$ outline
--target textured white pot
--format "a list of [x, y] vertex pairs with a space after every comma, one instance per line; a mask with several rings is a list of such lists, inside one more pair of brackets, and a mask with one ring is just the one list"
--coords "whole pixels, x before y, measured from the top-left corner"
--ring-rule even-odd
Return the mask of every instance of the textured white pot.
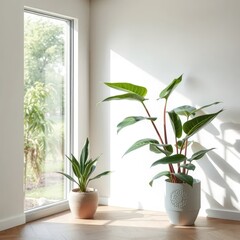
[[79, 189], [77, 188], [71, 191], [69, 195], [69, 206], [72, 213], [75, 218], [88, 219], [92, 219], [97, 209], [98, 203], [98, 193], [96, 189], [88, 189], [87, 192], [79, 192]]
[[199, 180], [194, 180], [194, 182], [192, 188], [190, 185], [183, 183], [185, 184], [177, 183], [173, 183], [166, 181], [166, 186], [165, 205], [166, 211], [168, 216], [171, 223], [175, 225], [193, 225], [198, 215], [201, 203], [201, 184]]

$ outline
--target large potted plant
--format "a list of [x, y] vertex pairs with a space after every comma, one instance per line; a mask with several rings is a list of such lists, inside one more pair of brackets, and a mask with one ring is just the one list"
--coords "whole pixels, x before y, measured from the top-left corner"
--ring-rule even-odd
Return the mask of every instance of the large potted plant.
[[[187, 105], [180, 106], [168, 111], [168, 101], [171, 94], [174, 90], [182, 81], [182, 75], [172, 81], [167, 87], [160, 92], [158, 100], [165, 99], [163, 106], [163, 115], [158, 123], [159, 118], [151, 115], [146, 103], [148, 99], [146, 98], [147, 92], [147, 88], [129, 83], [125, 82], [112, 83], [108, 82], [104, 83], [109, 87], [125, 93], [123, 94], [111, 96], [102, 101], [123, 100], [133, 100], [139, 102], [146, 112], [146, 116], [129, 116], [122, 120], [117, 126], [118, 132], [124, 128], [144, 120], [148, 121], [155, 131], [158, 138], [147, 138], [141, 139], [136, 142], [126, 151], [124, 155], [135, 150], [147, 145], [149, 146], [149, 150], [161, 156], [160, 158], [152, 163], [151, 167], [159, 165], [168, 165], [168, 170], [162, 171], [155, 175], [149, 183], [151, 186], [155, 180], [164, 176], [166, 177], [166, 185], [165, 206], [171, 223], [179, 225], [192, 225], [197, 217], [200, 206], [200, 181], [195, 179], [190, 175], [190, 171], [195, 170], [194, 161], [201, 159], [205, 154], [214, 148], [200, 150], [190, 155], [188, 149], [192, 142], [191, 137], [212, 121], [217, 115], [223, 111], [222, 109], [216, 112], [209, 114], [205, 114], [202, 110], [218, 103], [216, 102], [197, 108]], [[169, 131], [173, 131], [174, 137], [172, 141], [169, 140]], [[162, 126], [164, 132], [160, 133], [160, 126]], [[168, 119], [171, 124], [167, 125]]]
[[62, 172], [57, 172], [64, 176], [77, 185], [77, 188], [72, 189], [69, 195], [69, 206], [72, 213], [75, 218], [89, 219], [94, 217], [94, 215], [97, 209], [98, 203], [98, 193], [96, 189], [88, 188], [88, 184], [93, 180], [97, 179], [110, 173], [110, 171], [105, 171], [93, 177], [92, 175], [96, 168], [96, 165], [100, 157], [94, 158], [96, 159], [89, 158], [89, 142], [88, 138], [87, 138], [80, 155], [79, 160], [71, 153], [71, 156], [66, 156], [70, 162], [74, 176], [74, 177], [66, 173]]

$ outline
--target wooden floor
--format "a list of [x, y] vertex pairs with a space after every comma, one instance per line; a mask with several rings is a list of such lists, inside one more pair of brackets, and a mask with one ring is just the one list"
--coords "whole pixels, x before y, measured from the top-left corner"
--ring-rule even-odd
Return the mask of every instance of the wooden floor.
[[240, 239], [240, 222], [215, 219], [203, 218], [199, 217], [196, 221], [195, 226], [181, 227], [170, 225], [166, 216], [164, 213], [151, 211], [138, 210], [101, 206], [100, 206], [95, 216], [95, 220], [85, 220], [73, 219], [70, 212], [65, 212], [20, 226], [0, 232], [0, 239], [9, 240], [7, 239], [16, 240], [133, 240], [137, 239], [142, 240], [235, 240]]

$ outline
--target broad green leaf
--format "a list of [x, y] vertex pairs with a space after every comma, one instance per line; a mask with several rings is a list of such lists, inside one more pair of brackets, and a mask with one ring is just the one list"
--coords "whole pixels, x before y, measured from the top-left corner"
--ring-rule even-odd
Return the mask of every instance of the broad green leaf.
[[209, 149], [201, 150], [193, 154], [189, 160], [190, 161], [201, 159], [206, 153], [214, 149], [215, 148], [213, 148]]
[[173, 111], [169, 112], [168, 113], [170, 119], [170, 123], [171, 122], [174, 133], [176, 138], [180, 138], [182, 135], [182, 125], [181, 120], [177, 114]]
[[105, 82], [104, 84], [108, 86], [109, 87], [122, 91], [129, 93], [133, 93], [143, 97], [146, 96], [147, 92], [147, 89], [145, 87], [136, 85], [130, 83], [124, 82], [119, 82], [113, 83]]
[[139, 140], [132, 145], [124, 154], [125, 155], [130, 152], [137, 149], [142, 147], [146, 145], [148, 145], [152, 143], [158, 144], [159, 142], [157, 140], [149, 138], [145, 138], [147, 139], [143, 139]]
[[138, 116], [131, 116], [126, 118], [117, 125], [118, 130], [116, 131], [118, 132], [123, 129], [123, 128], [136, 123], [140, 121], [145, 120], [155, 121], [158, 118], [153, 118]]
[[193, 177], [189, 175], [181, 173], [174, 173], [174, 174], [177, 178], [183, 182], [188, 184], [192, 186], [193, 184]]
[[216, 102], [209, 104], [201, 107], [197, 109], [194, 111], [192, 112], [195, 113], [205, 108], [207, 108], [213, 105], [215, 105], [220, 103], [222, 102]]
[[187, 146], [188, 146], [193, 143], [191, 142], [193, 141], [179, 140], [178, 139], [177, 144], [178, 149], [185, 149], [186, 147]]
[[195, 112], [196, 108], [188, 105], [183, 105], [185, 106], [181, 106], [174, 109], [171, 111], [174, 111], [176, 114], [181, 115], [188, 117], [192, 115], [195, 115]]
[[185, 169], [194, 171], [196, 167], [194, 164], [190, 163], [186, 164], [180, 165], [180, 167]]
[[[186, 147], [185, 142], [187, 141], [182, 140], [178, 140], [177, 143], [178, 144], [176, 144], [178, 149], [185, 148]], [[184, 148], [183, 146], [184, 144]]]
[[187, 134], [186, 138], [188, 138], [195, 134], [197, 132], [211, 122], [217, 115], [223, 111], [224, 110], [221, 110], [217, 112], [212, 114], [207, 114], [196, 117], [188, 121], [183, 124], [183, 129], [186, 134]]
[[172, 145], [168, 144], [165, 145], [161, 144], [150, 144], [150, 151], [151, 151], [155, 153], [163, 153], [167, 156], [171, 155], [173, 153], [173, 149]]
[[161, 172], [155, 175], [149, 183], [150, 186], [152, 186], [154, 180], [155, 180], [161, 177], [165, 176], [169, 178], [170, 178], [170, 172], [168, 171], [165, 171]]
[[161, 98], [165, 98], [167, 100], [170, 95], [177, 86], [182, 80], [182, 74], [179, 78], [175, 79], [163, 90], [161, 92], [159, 96]]
[[142, 102], [146, 100], [145, 98], [136, 94], [130, 93], [126, 93], [128, 94], [117, 95], [109, 97], [103, 100], [104, 103], [104, 101], [119, 100], [133, 100], [137, 101]]
[[174, 154], [176, 155], [167, 156], [154, 162], [151, 166], [151, 167], [155, 166], [159, 164], [170, 164], [179, 163], [185, 161], [187, 159], [186, 156], [185, 156], [181, 154]]

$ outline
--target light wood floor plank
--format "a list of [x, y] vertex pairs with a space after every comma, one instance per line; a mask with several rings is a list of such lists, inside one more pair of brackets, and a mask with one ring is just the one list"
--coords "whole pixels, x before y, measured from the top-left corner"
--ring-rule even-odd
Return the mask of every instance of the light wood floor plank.
[[87, 220], [73, 219], [70, 212], [65, 212], [22, 225], [11, 229], [0, 232], [0, 240], [85, 240], [143, 240], [226, 240], [235, 240], [240, 239], [240, 222], [198, 217], [194, 226], [182, 227], [170, 225], [167, 218], [164, 213], [154, 211], [138, 210], [114, 207], [100, 206], [95, 216], [95, 219]]

